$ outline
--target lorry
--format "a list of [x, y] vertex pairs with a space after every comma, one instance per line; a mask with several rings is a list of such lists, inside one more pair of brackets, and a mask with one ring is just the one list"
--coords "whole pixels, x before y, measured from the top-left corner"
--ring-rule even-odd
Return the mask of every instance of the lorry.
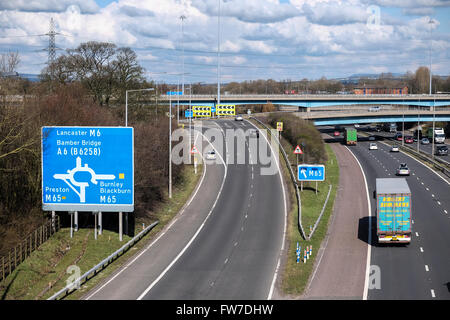
[[346, 127], [344, 131], [344, 140], [346, 145], [356, 145], [357, 143], [357, 130], [354, 128]]
[[[438, 127], [434, 128], [434, 142], [437, 143], [445, 143], [445, 132], [443, 128], [436, 128]], [[433, 137], [433, 128], [428, 128], [427, 135], [430, 141], [432, 141]]]
[[397, 132], [397, 123], [393, 122], [391, 123], [384, 123], [383, 126], [384, 131], [389, 132], [395, 132], [393, 133]]
[[377, 200], [376, 213], [377, 237], [379, 243], [403, 243], [407, 244], [411, 242], [412, 224], [411, 225], [412, 213], [411, 208], [412, 202], [411, 191], [405, 178], [376, 178], [376, 202]]

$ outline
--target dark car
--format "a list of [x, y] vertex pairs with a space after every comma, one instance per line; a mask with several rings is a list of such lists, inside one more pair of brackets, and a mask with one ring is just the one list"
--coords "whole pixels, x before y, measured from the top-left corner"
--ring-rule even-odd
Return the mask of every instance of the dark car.
[[445, 146], [436, 146], [435, 154], [441, 156], [448, 155], [448, 147], [444, 145]]

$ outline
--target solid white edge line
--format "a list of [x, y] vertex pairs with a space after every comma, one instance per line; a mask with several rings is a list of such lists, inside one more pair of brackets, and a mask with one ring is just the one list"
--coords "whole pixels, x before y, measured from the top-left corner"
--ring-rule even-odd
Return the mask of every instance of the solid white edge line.
[[[162, 230], [158, 237], [155, 239], [144, 249], [134, 258], [128, 263], [118, 272], [100, 287], [95, 291], [83, 300], [88, 300], [94, 296], [106, 286], [110, 283], [124, 271], [155, 244], [166, 232], [173, 224], [173, 223], [179, 218], [175, 217], [173, 222], [168, 226]], [[184, 207], [180, 210], [180, 214], [184, 213], [185, 208], [189, 206], [192, 201], [195, 197], [203, 183], [204, 179], [206, 175], [206, 164], [203, 169], [203, 173], [201, 179], [196, 188], [194, 192]]]
[[364, 180], [365, 184], [367, 198], [368, 210], [369, 214], [368, 247], [367, 251], [366, 268], [366, 274], [363, 295], [363, 300], [367, 300], [368, 296], [368, 286], [370, 270], [371, 248], [372, 236], [371, 238], [372, 224], [371, 220], [372, 215], [371, 210], [370, 199], [367, 181], [364, 171], [359, 161], [355, 155], [351, 151], [347, 146], [345, 146], [349, 151], [355, 159], [357, 162], [363, 175]]
[[[287, 207], [286, 194], [283, 179], [281, 168], [278, 160], [276, 156], [272, 157], [275, 159], [276, 163], [277, 163], [279, 176], [283, 192], [284, 208], [284, 226], [282, 244], [280, 250], [280, 256], [283, 251], [285, 242], [287, 225]], [[278, 273], [280, 265], [280, 258], [279, 256], [278, 260], [269, 292], [267, 299], [267, 300], [271, 300], [272, 298], [273, 293]], [[272, 154], [275, 155], [275, 153], [268, 139], [265, 135], [261, 133], [261, 134], [265, 139], [271, 149]], [[251, 122], [247, 120], [244, 120], [247, 122], [257, 129], [258, 131], [262, 131], [258, 127]]]
[[202, 132], [200, 132], [205, 139], [213, 148], [217, 153], [221, 159], [224, 165], [225, 169], [224, 174], [224, 178], [214, 203], [211, 209], [206, 217], [194, 235], [191, 239], [182, 250], [175, 258], [163, 271], [150, 285], [136, 300], [142, 300], [148, 293], [162, 278], [171, 268], [179, 259], [189, 247], [196, 238], [204, 226], [214, 209], [220, 197], [227, 175], [227, 166], [224, 160], [218, 151], [210, 141], [204, 136]]

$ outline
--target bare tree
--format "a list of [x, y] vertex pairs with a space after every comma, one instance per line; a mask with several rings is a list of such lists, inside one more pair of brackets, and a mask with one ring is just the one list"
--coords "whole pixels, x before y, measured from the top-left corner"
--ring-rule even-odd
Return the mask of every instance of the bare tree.
[[3, 73], [11, 73], [16, 72], [17, 66], [19, 65], [20, 61], [20, 57], [18, 51], [9, 51], [6, 53], [1, 54], [0, 59], [0, 72]]

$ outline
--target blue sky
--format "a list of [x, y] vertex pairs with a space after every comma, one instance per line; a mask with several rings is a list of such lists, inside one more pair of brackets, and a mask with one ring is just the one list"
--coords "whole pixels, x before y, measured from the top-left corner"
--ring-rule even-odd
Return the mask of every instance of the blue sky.
[[[413, 72], [420, 66], [429, 64], [430, 30], [432, 26], [433, 51], [432, 56], [434, 74], [450, 75], [450, 0], [222, 0], [221, 9], [221, 81], [239, 81], [260, 79], [293, 80], [306, 78], [317, 79], [321, 77], [332, 78], [346, 77], [358, 73], [372, 73], [389, 72], [398, 73]], [[180, 82], [180, 75], [173, 75], [185, 71], [185, 82], [215, 82], [217, 75], [217, 0], [57, 0], [28, 1], [24, 0], [0, 0], [0, 52], [17, 49], [21, 56], [20, 73], [39, 73], [48, 59], [44, 50], [48, 43], [48, 37], [42, 35], [48, 32], [50, 17], [56, 21], [58, 54], [62, 54], [65, 49], [73, 48], [86, 41], [105, 41], [132, 48], [136, 52], [148, 78], [157, 81]], [[378, 21], [369, 8], [379, 9]], [[183, 35], [181, 31], [181, 14], [187, 17], [183, 22]], [[428, 24], [431, 18], [435, 21], [433, 25]]]

